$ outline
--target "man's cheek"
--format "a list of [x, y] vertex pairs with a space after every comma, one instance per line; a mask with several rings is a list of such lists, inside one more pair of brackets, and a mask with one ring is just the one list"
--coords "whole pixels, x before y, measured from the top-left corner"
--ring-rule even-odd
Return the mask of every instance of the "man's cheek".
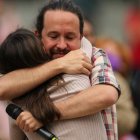
[[71, 46], [71, 50], [75, 50], [80, 49], [80, 45], [78, 43], [77, 46]]
[[48, 43], [44, 44], [44, 46], [45, 52], [49, 52], [50, 48], [49, 49], [49, 45], [46, 44]]

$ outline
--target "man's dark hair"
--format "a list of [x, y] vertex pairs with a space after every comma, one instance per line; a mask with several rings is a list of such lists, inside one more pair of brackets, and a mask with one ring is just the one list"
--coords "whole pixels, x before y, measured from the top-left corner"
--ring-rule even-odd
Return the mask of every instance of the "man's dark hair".
[[60, 10], [70, 12], [78, 16], [79, 20], [80, 28], [79, 26], [80, 30], [79, 28], [80, 32], [80, 34], [83, 35], [83, 24], [84, 26], [83, 16], [79, 6], [75, 5], [71, 0], [50, 0], [41, 10], [37, 18], [36, 27], [36, 28], [38, 32], [39, 37], [41, 37], [41, 33], [43, 29], [44, 20], [44, 16], [47, 11], [52, 10]]

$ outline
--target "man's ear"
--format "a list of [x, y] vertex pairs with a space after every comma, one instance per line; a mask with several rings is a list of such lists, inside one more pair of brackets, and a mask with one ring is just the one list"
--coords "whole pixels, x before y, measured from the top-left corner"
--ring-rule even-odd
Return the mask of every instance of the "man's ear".
[[34, 31], [35, 36], [39, 37], [39, 34], [37, 30]]

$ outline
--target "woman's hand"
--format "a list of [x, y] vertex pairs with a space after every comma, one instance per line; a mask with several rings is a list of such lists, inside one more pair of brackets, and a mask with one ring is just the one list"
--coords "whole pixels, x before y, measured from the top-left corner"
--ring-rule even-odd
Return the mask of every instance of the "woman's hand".
[[90, 75], [92, 68], [91, 61], [82, 50], [78, 49], [80, 50], [75, 50], [70, 52], [63, 57], [59, 58], [58, 60], [60, 64], [61, 66], [62, 64], [63, 69], [63, 73], [74, 74], [78, 74], [82, 73], [88, 75]]
[[38, 129], [43, 126], [39, 121], [35, 119], [31, 113], [27, 111], [24, 111], [20, 113], [20, 114], [16, 120], [17, 125], [21, 128], [19, 129], [21, 129], [26, 132], [33, 132], [37, 130]]

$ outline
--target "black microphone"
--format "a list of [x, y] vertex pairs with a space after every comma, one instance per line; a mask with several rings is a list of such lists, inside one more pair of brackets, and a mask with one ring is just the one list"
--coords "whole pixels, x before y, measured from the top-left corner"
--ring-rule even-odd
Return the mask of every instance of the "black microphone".
[[[6, 111], [9, 116], [16, 120], [20, 113], [24, 111], [18, 106], [14, 104], [10, 104], [6, 107]], [[58, 140], [58, 139], [55, 135], [50, 132], [45, 130], [46, 129], [40, 128], [36, 130], [37, 133], [48, 140]]]

